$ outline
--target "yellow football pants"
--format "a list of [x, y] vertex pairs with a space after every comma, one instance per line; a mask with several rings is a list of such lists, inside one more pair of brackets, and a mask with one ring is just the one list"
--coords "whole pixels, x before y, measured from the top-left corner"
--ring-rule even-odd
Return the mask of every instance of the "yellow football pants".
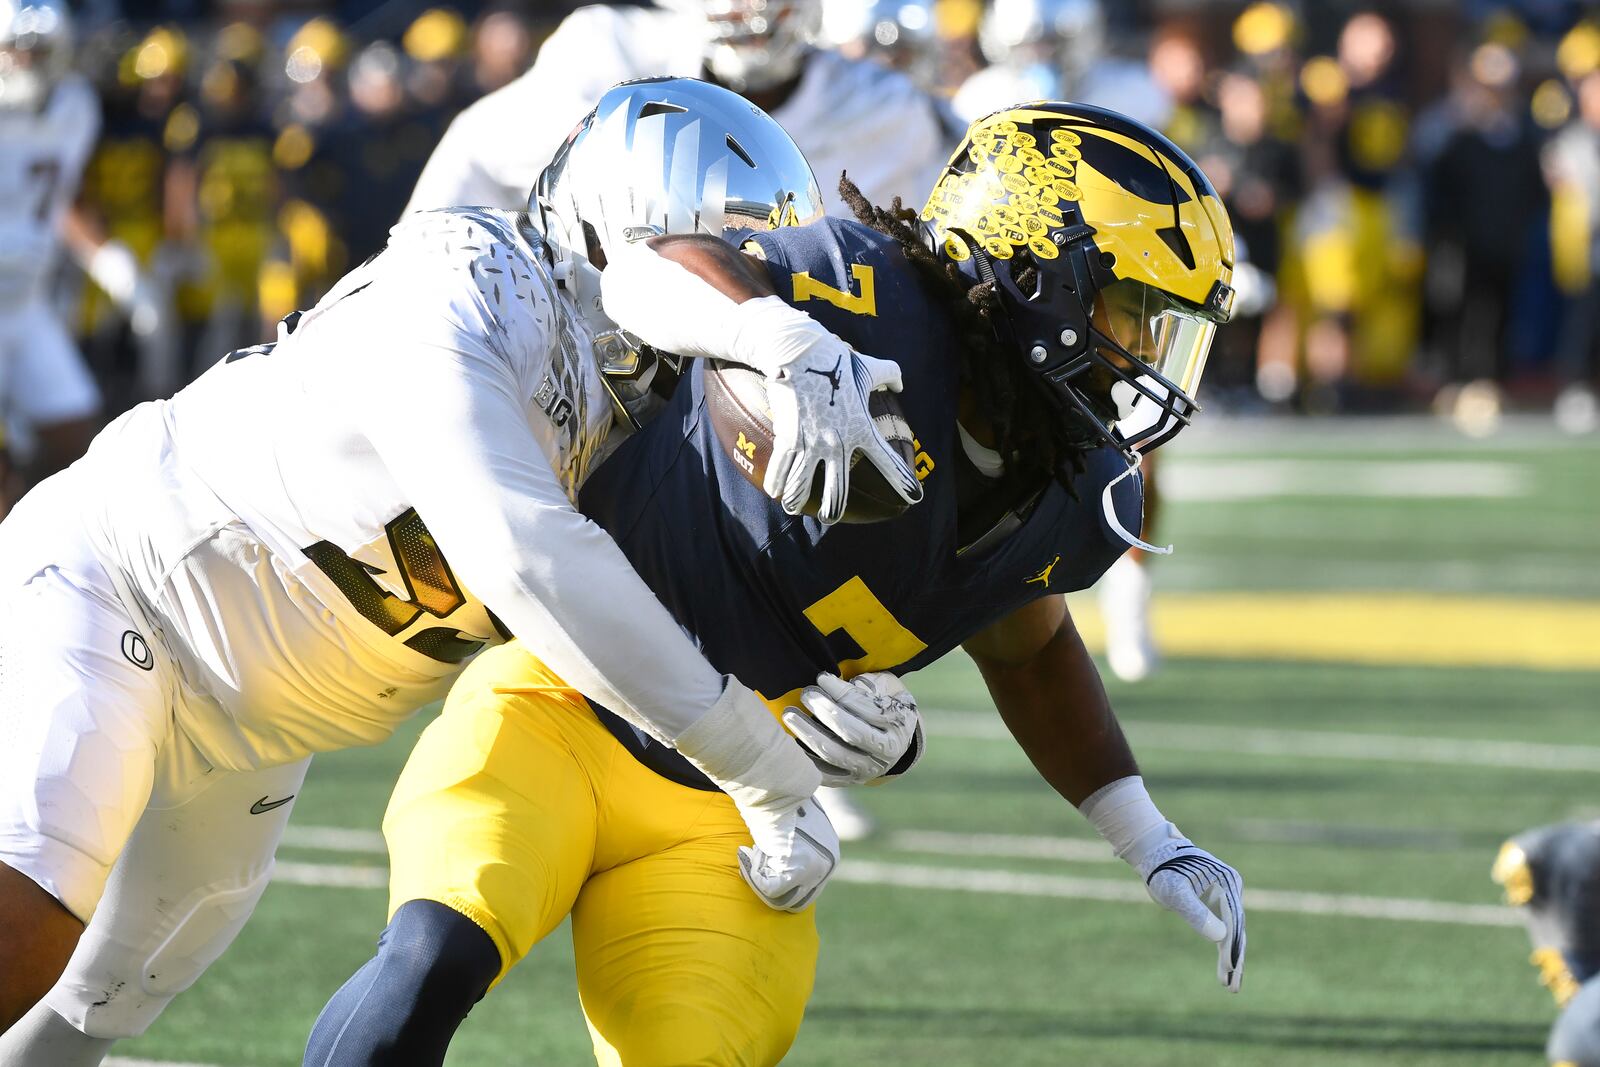
[[813, 982], [818, 946], [813, 911], [782, 913], [762, 905], [738, 873], [736, 849], [751, 838], [727, 796], [678, 786], [640, 765], [603, 727], [588, 706], [518, 642], [483, 653], [456, 683], [439, 718], [424, 731], [396, 786], [383, 823], [391, 859], [390, 913], [409, 900], [429, 899], [449, 906], [486, 929], [501, 953], [504, 973], [571, 914], [579, 991], [599, 1064], [627, 1067], [764, 1065], [779, 1062], [795, 1038]]

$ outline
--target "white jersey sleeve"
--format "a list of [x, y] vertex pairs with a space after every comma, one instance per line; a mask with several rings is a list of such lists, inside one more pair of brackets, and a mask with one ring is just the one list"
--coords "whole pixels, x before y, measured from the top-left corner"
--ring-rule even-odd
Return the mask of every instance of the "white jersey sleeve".
[[564, 140], [606, 90], [625, 79], [665, 75], [693, 76], [699, 73], [699, 44], [690, 24], [672, 13], [650, 9], [597, 6], [579, 9], [562, 22], [541, 49], [533, 66], [518, 79], [471, 105], [454, 120], [427, 163], [407, 207], [407, 212], [456, 206], [479, 205], [524, 210], [538, 177]]
[[847, 173], [871, 202], [885, 206], [897, 195], [911, 208], [920, 208], [959, 137], [939, 101], [917, 88], [908, 77], [869, 59], [853, 60], [831, 51], [816, 51], [809, 57], [795, 92], [771, 113], [808, 158], [823, 193], [828, 214], [850, 216], [836, 192], [841, 173]]

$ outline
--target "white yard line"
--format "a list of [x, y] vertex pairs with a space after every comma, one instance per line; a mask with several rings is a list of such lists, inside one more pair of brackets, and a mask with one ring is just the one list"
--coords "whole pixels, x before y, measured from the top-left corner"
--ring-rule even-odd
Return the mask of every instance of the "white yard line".
[[[833, 877], [837, 880], [862, 884], [994, 894], [1149, 904], [1149, 897], [1136, 878], [1112, 880], [975, 868], [952, 868], [846, 859]], [[1454, 904], [1426, 900], [1254, 889], [1246, 887], [1246, 908], [1257, 911], [1480, 926], [1521, 927], [1522, 919], [1511, 909], [1495, 905]]]
[[291, 824], [286, 829], [282, 839], [283, 845], [314, 850], [379, 855], [387, 855], [387, 849], [381, 833], [377, 831], [321, 826], [304, 826]]
[[[108, 1057], [103, 1062], [103, 1067], [214, 1067], [214, 1065], [137, 1058], [119, 1057]], [[241, 1065], [233, 1065], [233, 1067], [241, 1067]]]
[[[1137, 745], [1147, 749], [1309, 758], [1431, 764], [1600, 773], [1600, 746], [1458, 739], [1303, 730], [1230, 727], [1123, 720], [1123, 724]], [[1008, 740], [1010, 736], [1000, 719], [967, 712], [944, 712], [933, 708], [925, 711], [928, 728], [933, 735], [972, 740]]]
[[275, 865], [273, 879], [295, 885], [343, 888], [384, 889], [388, 883], [388, 870], [384, 867], [323, 864], [279, 860]]
[[[1139, 903], [1149, 903], [1144, 888], [1133, 878], [1103, 879], [980, 868], [953, 868], [846, 858], [834, 877], [842, 881], [862, 884], [994, 894]], [[1522, 920], [1512, 909], [1494, 905], [1459, 904], [1425, 900], [1246, 888], [1247, 907], [1261, 911], [1371, 919], [1490, 926], [1519, 926]], [[279, 861], [273, 879], [290, 884], [321, 887], [383, 889], [388, 876], [383, 868]], [[1078, 843], [1056, 840], [1054, 848]], [[1019, 838], [1036, 843], [1051, 839]]]
[[1169, 499], [1213, 502], [1296, 497], [1346, 497], [1414, 499], [1494, 499], [1525, 495], [1531, 487], [1532, 467], [1502, 462], [1446, 460], [1244, 459], [1214, 458], [1196, 461], [1173, 461], [1171, 474], [1162, 483], [1162, 489]]

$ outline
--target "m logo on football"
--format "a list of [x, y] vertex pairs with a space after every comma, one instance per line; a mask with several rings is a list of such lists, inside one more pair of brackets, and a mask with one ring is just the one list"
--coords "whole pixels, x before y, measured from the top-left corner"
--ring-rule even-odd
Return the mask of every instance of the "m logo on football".
[[746, 436], [744, 432], [740, 431], [734, 447], [733, 458], [749, 474], [755, 474], [754, 460], [756, 444]]

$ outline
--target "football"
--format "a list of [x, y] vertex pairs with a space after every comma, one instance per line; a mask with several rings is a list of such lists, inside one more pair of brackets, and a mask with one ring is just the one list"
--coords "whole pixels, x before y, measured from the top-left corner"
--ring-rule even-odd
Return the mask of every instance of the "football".
[[[774, 436], [764, 377], [753, 369], [713, 360], [705, 371], [705, 392], [712, 428], [720, 444], [749, 482], [761, 489], [773, 448]], [[908, 507], [875, 466], [857, 453], [852, 458], [849, 491], [842, 523], [870, 523], [895, 518]], [[869, 409], [880, 432], [909, 465], [914, 467], [916, 451], [912, 431], [894, 394], [880, 388], [869, 396]], [[821, 497], [823, 472], [820, 465], [802, 513], [815, 518]]]

